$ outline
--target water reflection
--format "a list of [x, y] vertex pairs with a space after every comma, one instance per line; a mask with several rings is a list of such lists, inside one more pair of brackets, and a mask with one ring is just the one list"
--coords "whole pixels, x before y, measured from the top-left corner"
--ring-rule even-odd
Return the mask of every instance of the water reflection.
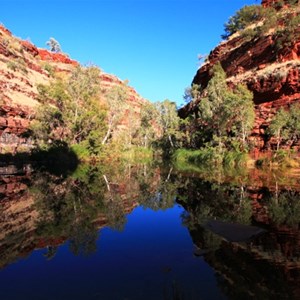
[[[157, 165], [134, 165], [104, 166], [81, 165], [70, 175], [24, 168], [22, 174], [0, 176], [0, 266], [3, 270], [17, 260], [16, 269], [21, 265], [20, 258], [28, 257], [28, 262], [36, 264], [33, 250], [42, 249], [43, 259], [56, 266], [56, 262], [71, 261], [73, 266], [80, 264], [89, 265], [91, 277], [82, 280], [90, 281], [93, 296], [84, 297], [88, 299], [174, 299], [251, 299], [298, 299], [300, 295], [300, 232], [299, 228], [300, 212], [300, 198], [297, 174], [281, 180], [277, 174], [253, 173], [225, 174], [216, 170], [207, 174], [180, 172], [172, 167], [162, 168]], [[217, 235], [204, 225], [213, 220], [261, 227], [267, 232], [248, 242], [228, 242], [224, 236]], [[77, 292], [71, 295], [67, 284], [61, 288], [61, 295], [36, 296], [37, 299], [80, 299], [87, 284], [78, 284]], [[17, 299], [22, 294], [8, 290], [3, 299]], [[102, 284], [94, 282], [95, 278], [106, 275]], [[104, 270], [102, 274], [94, 272], [95, 265]], [[8, 278], [12, 268], [2, 275]], [[54, 272], [44, 266], [48, 275]], [[120, 286], [119, 290], [114, 290], [113, 285]], [[78, 257], [76, 263], [70, 255]], [[67, 278], [73, 278], [73, 274], [68, 274]], [[56, 272], [65, 272], [55, 268]], [[14, 279], [19, 277], [14, 272]]]
[[[180, 194], [186, 195], [178, 201], [183, 205], [186, 211], [183, 216], [183, 222], [188, 228], [194, 242], [197, 247], [194, 254], [202, 256], [219, 274], [219, 286], [230, 299], [252, 298], [265, 299], [298, 299], [300, 295], [300, 233], [299, 229], [300, 221], [300, 197], [299, 192], [284, 189], [282, 190], [265, 187], [260, 188], [251, 186], [223, 184], [217, 184], [193, 178], [188, 178], [186, 187], [180, 190]], [[251, 224], [264, 228], [268, 232], [247, 243], [232, 243], [206, 229], [205, 222], [214, 219], [241, 224]], [[194, 198], [191, 191], [197, 191]], [[254, 185], [258, 183], [253, 181]]]

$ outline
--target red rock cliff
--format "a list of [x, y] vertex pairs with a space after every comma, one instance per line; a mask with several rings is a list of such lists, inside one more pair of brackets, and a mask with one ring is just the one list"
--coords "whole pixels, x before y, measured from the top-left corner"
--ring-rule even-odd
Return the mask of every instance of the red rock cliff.
[[[253, 93], [256, 113], [256, 119], [251, 138], [254, 145], [261, 150], [272, 146], [272, 142], [266, 140], [265, 131], [275, 113], [280, 107], [284, 107], [288, 108], [291, 104], [300, 101], [300, 38], [293, 41], [290, 46], [279, 49], [275, 47], [277, 41], [272, 29], [270, 32], [250, 40], [244, 39], [241, 35], [236, 34], [219, 44], [209, 55], [207, 61], [197, 72], [193, 80], [193, 84], [197, 84], [205, 87], [210, 79], [212, 67], [218, 62], [220, 62], [227, 75], [227, 81], [229, 85], [235, 85], [239, 83], [245, 83]], [[196, 110], [199, 99], [183, 107], [179, 112], [180, 116], [184, 118], [190, 113]], [[276, 1], [262, 1], [262, 5], [266, 7], [270, 6]], [[298, 13], [298, 8], [294, 6], [293, 14]]]
[[[4, 27], [0, 25], [0, 153], [22, 151], [30, 150], [33, 146], [31, 139], [26, 137], [29, 125], [39, 104], [37, 86], [40, 84], [48, 85], [52, 80], [49, 68], [56, 74], [67, 76], [79, 63], [62, 53], [54, 53], [47, 50], [38, 48], [30, 42], [14, 37], [10, 31]], [[135, 118], [140, 119], [141, 106], [146, 102], [134, 89], [126, 85], [128, 96], [128, 104]], [[101, 90], [107, 91], [115, 85], [124, 85], [123, 81], [113, 75], [102, 72], [101, 77]], [[128, 119], [125, 115], [119, 127], [125, 129], [128, 124]]]

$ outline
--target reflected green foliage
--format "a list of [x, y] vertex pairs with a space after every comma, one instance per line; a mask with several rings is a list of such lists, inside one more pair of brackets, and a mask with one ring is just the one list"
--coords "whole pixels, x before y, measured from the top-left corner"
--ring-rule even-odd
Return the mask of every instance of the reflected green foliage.
[[[199, 168], [179, 170], [173, 166], [164, 166], [152, 162], [152, 164], [81, 164], [71, 175], [44, 171], [32, 173], [24, 182], [30, 187], [27, 198], [35, 205], [29, 209], [30, 222], [36, 221], [28, 239], [28, 231], [14, 219], [10, 225], [15, 224], [16, 232], [10, 232], [1, 240], [7, 250], [1, 253], [1, 266], [10, 263], [22, 254], [23, 249], [29, 246], [41, 248], [45, 246], [44, 257], [49, 260], [56, 256], [60, 245], [65, 242], [74, 255], [88, 255], [95, 252], [97, 247], [101, 247], [101, 228], [106, 227], [120, 231], [124, 229], [128, 215], [138, 206], [156, 211], [171, 208], [179, 204], [184, 210], [181, 216], [182, 223], [188, 230], [194, 245], [180, 259], [191, 256], [194, 251], [196, 265], [198, 259], [206, 261], [218, 273], [218, 283], [225, 294], [234, 299], [245, 298], [258, 292], [265, 299], [279, 295], [281, 300], [286, 296], [292, 299], [290, 278], [298, 278], [297, 269], [300, 261], [299, 250], [299, 192], [289, 191], [283, 185], [294, 186], [299, 185], [298, 177], [292, 182], [284, 178], [280, 183], [283, 174], [261, 173], [251, 177], [246, 170], [229, 169], [226, 171], [219, 168], [204, 169]], [[267, 232], [248, 243], [229, 243], [203, 226], [209, 219], [263, 227]], [[173, 271], [168, 265], [163, 272], [167, 274], [162, 291], [165, 299], [190, 299], [184, 287], [180, 285], [180, 281], [169, 282], [168, 278], [174, 278]], [[7, 213], [3, 205], [0, 213]]]
[[286, 224], [290, 226], [299, 226], [300, 222], [300, 198], [299, 193], [291, 192], [287, 191], [282, 193], [274, 195], [270, 200], [269, 210], [270, 212], [270, 216], [273, 222], [278, 225]]
[[[88, 255], [96, 250], [96, 241], [98, 237], [99, 226], [107, 226], [115, 230], [122, 231], [126, 223], [126, 214], [134, 209], [138, 204], [154, 210], [170, 208], [174, 205], [179, 184], [175, 179], [170, 168], [167, 173], [161, 174], [160, 169], [147, 164], [133, 165], [120, 164], [116, 165], [102, 165], [94, 166], [90, 164], [81, 164], [70, 177], [52, 175], [46, 172], [35, 174], [30, 191], [35, 200], [36, 209], [40, 215], [37, 226], [36, 235], [45, 239], [66, 237], [69, 241], [70, 250], [77, 255]], [[55, 255], [55, 251], [50, 250], [44, 255], [50, 259]]]
[[[281, 192], [276, 184], [277, 190], [272, 191], [265, 187], [258, 190], [252, 188], [255, 184], [255, 180], [245, 185], [239, 185], [228, 178], [223, 177], [221, 181], [212, 178], [208, 179], [204, 174], [203, 180], [199, 178], [200, 173], [185, 173], [184, 182], [178, 190], [178, 201], [185, 209], [182, 219], [183, 225], [187, 227], [196, 247], [194, 254], [200, 256], [216, 270], [219, 276], [218, 283], [228, 297], [234, 299], [252, 299], [252, 295], [259, 295], [260, 299], [278, 298], [285, 299], [298, 299], [292, 291], [297, 291], [297, 280], [294, 282], [299, 265], [299, 204], [299, 192]], [[247, 244], [241, 243], [229, 243], [221, 237], [206, 229], [203, 225], [209, 220], [221, 220], [231, 223], [254, 225], [259, 225], [268, 230], [267, 234], [257, 237]], [[261, 203], [262, 208], [256, 211], [252, 198], [259, 193], [263, 199]], [[287, 267], [294, 265], [295, 269]]]
[[31, 192], [34, 196], [36, 200], [36, 209], [40, 212], [40, 217], [38, 225], [37, 234], [44, 237], [61, 237], [65, 236], [70, 238], [70, 249], [76, 254], [82, 253], [87, 254], [95, 250], [95, 242], [97, 238], [97, 228], [94, 223], [96, 217], [103, 209], [103, 194], [99, 189], [95, 191], [90, 186], [99, 185], [99, 174], [85, 179], [80, 181], [79, 177], [69, 177], [65, 179], [61, 177], [57, 177], [44, 173], [42, 176], [38, 174], [34, 184], [31, 188]]

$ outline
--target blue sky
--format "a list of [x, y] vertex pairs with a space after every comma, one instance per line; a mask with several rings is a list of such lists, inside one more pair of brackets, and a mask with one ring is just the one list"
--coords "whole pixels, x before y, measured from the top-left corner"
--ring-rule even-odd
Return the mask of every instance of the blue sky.
[[220, 36], [223, 32], [223, 25], [233, 13], [244, 5], [257, 4], [261, 2], [253, 0], [123, 0], [0, 0], [0, 20], [14, 35], [25, 39], [29, 38], [37, 47], [46, 47], [46, 41], [51, 37], [57, 39], [61, 45], [62, 50], [81, 63], [93, 63], [99, 66], [105, 72], [114, 74], [123, 80], [128, 79], [130, 85], [134, 87], [138, 93], [151, 101], [160, 101], [167, 99], [174, 101], [179, 105], [183, 103], [184, 89], [190, 85], [199, 65], [197, 54], [208, 54], [221, 40]]

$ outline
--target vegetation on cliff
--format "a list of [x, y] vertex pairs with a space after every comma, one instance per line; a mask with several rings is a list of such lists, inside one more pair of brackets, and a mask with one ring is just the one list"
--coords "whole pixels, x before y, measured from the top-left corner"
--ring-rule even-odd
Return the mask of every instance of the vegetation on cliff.
[[[295, 42], [299, 39], [300, 35], [298, 28], [300, 20], [300, 16], [297, 11], [298, 1], [291, 0], [289, 1], [274, 1], [272, 5], [265, 7], [258, 5], [245, 6], [236, 12], [223, 27], [225, 32], [222, 36], [222, 38], [227, 39], [236, 33], [239, 33], [245, 40], [250, 40], [272, 33], [276, 41], [274, 44], [274, 50], [277, 52], [292, 47]], [[289, 9], [282, 9], [287, 5]]]
[[126, 156], [136, 156], [136, 150], [143, 156], [151, 154], [151, 149], [162, 149], [165, 154], [173, 151], [178, 145], [180, 135], [179, 126], [180, 119], [177, 114], [175, 103], [168, 100], [158, 103], [143, 102], [140, 109], [140, 115], [136, 114], [133, 107], [129, 105], [129, 99], [128, 88], [125, 82], [119, 85], [115, 85], [107, 89], [103, 85], [101, 81], [101, 70], [95, 66], [78, 66], [66, 77], [55, 75], [49, 85], [39, 84], [37, 88], [39, 93], [38, 98], [40, 104], [37, 110], [35, 117], [30, 126], [31, 132], [39, 148], [47, 149], [62, 143], [70, 146], [81, 159], [96, 159], [106, 156], [120, 156], [120, 152], [126, 152]]
[[[203, 66], [199, 69], [191, 87], [186, 91], [185, 98], [190, 103], [180, 111], [180, 115], [187, 120], [184, 128], [189, 135], [184, 144], [186, 148], [197, 151], [178, 151], [175, 156], [181, 161], [192, 162], [198, 164], [231, 165], [245, 163], [247, 153], [251, 152], [253, 157], [257, 159], [260, 151], [269, 150], [275, 150], [272, 158], [265, 159], [264, 164], [276, 166], [280, 165], [293, 166], [299, 165], [295, 156], [299, 148], [299, 109], [297, 93], [298, 89], [294, 83], [298, 78], [299, 69], [297, 60], [299, 56], [298, 43], [300, 39], [299, 25], [300, 21], [298, 1], [267, 1], [260, 5], [244, 6], [225, 24], [224, 40], [217, 48], [211, 52]], [[290, 147], [296, 150], [289, 151]]]
[[[201, 100], [198, 105], [197, 113], [189, 119], [189, 123], [185, 128], [189, 128], [190, 144], [185, 144], [187, 148], [201, 149], [196, 152], [184, 152], [190, 162], [205, 164], [218, 164], [216, 165], [237, 163], [237, 156], [233, 154], [242, 155], [246, 153], [250, 146], [247, 138], [250, 133], [254, 123], [255, 114], [254, 109], [253, 96], [246, 86], [240, 84], [233, 89], [227, 86], [226, 79], [226, 75], [220, 64], [216, 64], [213, 69], [213, 77], [209, 82], [207, 88], [203, 91]], [[179, 151], [176, 156], [182, 156], [183, 151]]]

